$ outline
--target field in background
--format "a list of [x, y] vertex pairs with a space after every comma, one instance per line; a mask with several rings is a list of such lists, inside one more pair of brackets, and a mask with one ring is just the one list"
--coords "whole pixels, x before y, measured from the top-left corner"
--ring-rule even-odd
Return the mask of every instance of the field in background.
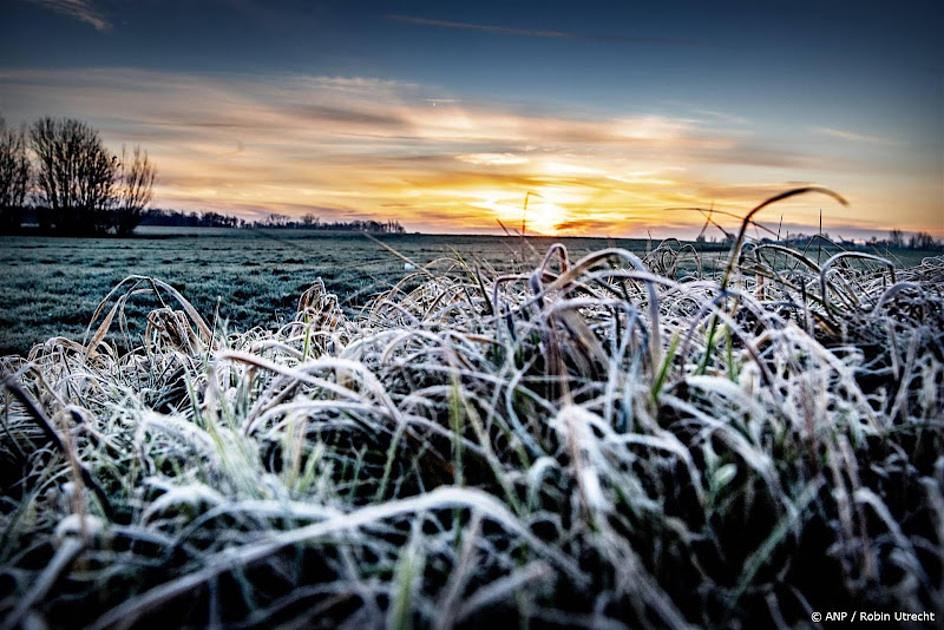
[[[290, 231], [245, 231], [175, 228], [171, 230], [148, 230], [143, 238], [104, 238], [2, 237], [0, 245], [0, 354], [25, 353], [31, 345], [57, 335], [80, 340], [97, 305], [124, 277], [133, 274], [153, 276], [174, 285], [206, 318], [212, 318], [219, 298], [219, 318], [229, 320], [231, 329], [242, 330], [258, 325], [273, 326], [290, 318], [301, 293], [320, 277], [330, 292], [336, 293], [349, 313], [406, 275], [403, 261], [361, 234], [331, 234]], [[454, 252], [486, 261], [501, 269], [512, 269], [524, 258], [532, 265], [533, 252], [520, 239], [467, 236], [404, 235], [383, 237], [383, 241], [420, 265]], [[646, 249], [644, 240], [565, 239], [577, 255], [610, 244], [637, 250]], [[129, 306], [129, 319], [134, 325], [154, 305], [139, 299]], [[536, 249], [545, 251], [551, 239], [527, 239]]]
[[[80, 340], [97, 305], [124, 277], [133, 274], [153, 276], [174, 285], [206, 318], [213, 318], [219, 300], [219, 321], [227, 320], [231, 330], [244, 330], [254, 326], [274, 327], [291, 317], [300, 294], [320, 276], [329, 291], [338, 295], [345, 310], [352, 314], [372, 296], [387, 289], [406, 275], [403, 261], [363, 235], [296, 231], [241, 231], [207, 228], [148, 228], [140, 238], [110, 238], [0, 237], [0, 354], [25, 353], [33, 344], [58, 335]], [[453, 253], [493, 265], [498, 270], [507, 271], [536, 264], [534, 251], [544, 252], [552, 242], [563, 241], [575, 257], [610, 245], [642, 253], [656, 244], [642, 239], [610, 239], [529, 237], [526, 243], [518, 238], [478, 236], [399, 235], [382, 237], [382, 241], [420, 265]], [[128, 314], [132, 329], [154, 305], [143, 299], [130, 304]], [[926, 253], [904, 250], [896, 252], [879, 252], [907, 266], [918, 262]], [[716, 263], [717, 251], [701, 252], [702, 265]], [[695, 257], [690, 255], [681, 268], [696, 266]]]

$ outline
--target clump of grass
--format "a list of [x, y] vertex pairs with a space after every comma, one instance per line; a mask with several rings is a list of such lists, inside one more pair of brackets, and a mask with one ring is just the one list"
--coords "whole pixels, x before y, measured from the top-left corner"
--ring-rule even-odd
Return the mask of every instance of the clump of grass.
[[[944, 610], [944, 258], [897, 270], [885, 260], [840, 254], [820, 264], [778, 244], [750, 244], [742, 232], [723, 275], [710, 271], [693, 249], [666, 242], [641, 259], [622, 249], [606, 249], [573, 261], [559, 244], [529, 271], [503, 275], [463, 258], [420, 267], [358, 316], [349, 318], [320, 282], [302, 295], [294, 320], [278, 330], [227, 331], [210, 313], [204, 318], [171, 286], [147, 277], [129, 277], [103, 303], [83, 344], [56, 337], [2, 363], [6, 387], [1, 412], [0, 612], [7, 625], [126, 627], [140, 623], [445, 628], [486, 622], [596, 627], [798, 625], [815, 609]], [[138, 341], [125, 334], [124, 307], [145, 292], [159, 301]]]

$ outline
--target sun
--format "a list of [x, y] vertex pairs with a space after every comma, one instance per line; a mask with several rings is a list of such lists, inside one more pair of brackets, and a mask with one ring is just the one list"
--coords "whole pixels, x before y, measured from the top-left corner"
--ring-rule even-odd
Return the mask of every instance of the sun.
[[519, 193], [513, 193], [502, 191], [486, 190], [476, 192], [470, 206], [490, 211], [507, 229], [518, 231], [524, 230], [525, 234], [554, 235], [558, 232], [557, 226], [566, 221], [569, 215], [567, 210], [555, 200], [555, 196], [551, 191], [527, 192], [527, 204], [525, 208], [525, 198]]
[[540, 196], [538, 197], [530, 197], [526, 213], [522, 207], [526, 232], [547, 235], [556, 234], [558, 230], [557, 226], [563, 223], [567, 217], [567, 211], [561, 206], [550, 199]]

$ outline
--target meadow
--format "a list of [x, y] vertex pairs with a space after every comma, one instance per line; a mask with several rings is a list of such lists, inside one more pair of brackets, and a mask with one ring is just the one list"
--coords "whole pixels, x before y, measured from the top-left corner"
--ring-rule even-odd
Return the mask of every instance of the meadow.
[[[829, 610], [909, 611], [921, 615], [912, 625], [934, 627], [944, 610], [944, 260], [930, 255], [902, 263], [867, 251], [807, 251], [741, 238], [723, 252], [698, 252], [688, 244], [575, 240], [400, 237], [383, 239], [389, 249], [361, 237], [313, 239], [279, 234], [124, 240], [5, 240], [4, 303], [25, 300], [3, 327], [41, 321], [50, 339], [22, 357], [5, 356], [0, 461], [0, 613], [7, 626], [129, 627], [142, 624], [243, 627], [506, 627], [807, 627]], [[24, 324], [16, 334], [36, 339], [39, 332]], [[23, 348], [26, 339], [12, 335], [6, 343]]]
[[[256, 326], [276, 326], [291, 319], [299, 295], [320, 277], [328, 290], [341, 297], [341, 306], [351, 314], [404, 276], [405, 261], [361, 234], [312, 232], [297, 230], [241, 230], [202, 228], [151, 228], [140, 229], [141, 235], [133, 238], [76, 238], [0, 236], [0, 354], [26, 353], [33, 344], [58, 335], [80, 340], [98, 304], [109, 291], [129, 274], [159, 277], [183, 293], [202, 314], [228, 321], [234, 329], [243, 330]], [[523, 261], [534, 262], [534, 250], [544, 250], [554, 239], [529, 237], [527, 245], [514, 238], [470, 236], [388, 235], [380, 239], [421, 266], [443, 256], [459, 255], [507, 271], [522, 265]], [[578, 255], [610, 244], [643, 252], [645, 240], [565, 239], [569, 247]], [[128, 318], [131, 328], [141, 322], [154, 303], [144, 300], [129, 304]]]
[[[526, 237], [448, 236], [413, 234], [380, 236], [380, 242], [397, 251], [396, 255], [377, 242], [357, 233], [331, 233], [296, 230], [251, 230], [142, 227], [134, 238], [62, 238], [46, 236], [0, 236], [0, 354], [26, 354], [33, 344], [58, 336], [81, 340], [98, 305], [111, 289], [129, 275], [156, 276], [178, 290], [206, 317], [224, 322], [235, 331], [259, 326], [274, 328], [292, 319], [298, 296], [320, 277], [328, 291], [339, 296], [341, 309], [352, 316], [378, 294], [390, 289], [405, 276], [403, 256], [421, 266], [440, 258], [457, 256], [495, 271], [516, 272], [538, 263], [545, 250], [555, 242], [563, 242], [575, 257], [606, 247], [621, 247], [642, 256], [659, 246], [659, 241], [628, 239]], [[690, 243], [679, 262], [679, 272], [720, 271], [724, 245], [708, 244], [694, 251]], [[905, 268], [936, 252], [899, 249], [872, 251]], [[128, 329], [137, 332], [155, 301], [144, 298], [128, 304]], [[810, 254], [821, 261], [841, 250], [825, 244]]]

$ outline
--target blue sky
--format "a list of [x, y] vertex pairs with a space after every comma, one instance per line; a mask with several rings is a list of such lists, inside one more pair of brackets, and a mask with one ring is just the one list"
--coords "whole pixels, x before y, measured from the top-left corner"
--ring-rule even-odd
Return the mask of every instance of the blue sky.
[[[161, 171], [158, 204], [253, 213], [313, 211], [332, 216], [398, 216], [413, 228], [440, 231], [489, 231], [516, 213], [528, 189], [542, 196], [534, 210], [536, 230], [636, 235], [644, 231], [684, 232], [700, 219], [663, 209], [678, 205], [712, 205], [736, 211], [798, 180], [831, 186], [851, 199], [851, 208], [826, 207], [827, 224], [851, 234], [898, 227], [944, 232], [944, 10], [939, 2], [867, 3], [833, 2], [666, 2], [647, 4], [584, 2], [437, 3], [132, 0], [9, 0], [0, 27], [0, 110], [9, 124], [21, 124], [40, 114], [77, 116], [95, 123], [109, 143], [140, 143], [151, 152]], [[819, 209], [803, 201], [788, 209], [787, 224], [808, 225]]]

